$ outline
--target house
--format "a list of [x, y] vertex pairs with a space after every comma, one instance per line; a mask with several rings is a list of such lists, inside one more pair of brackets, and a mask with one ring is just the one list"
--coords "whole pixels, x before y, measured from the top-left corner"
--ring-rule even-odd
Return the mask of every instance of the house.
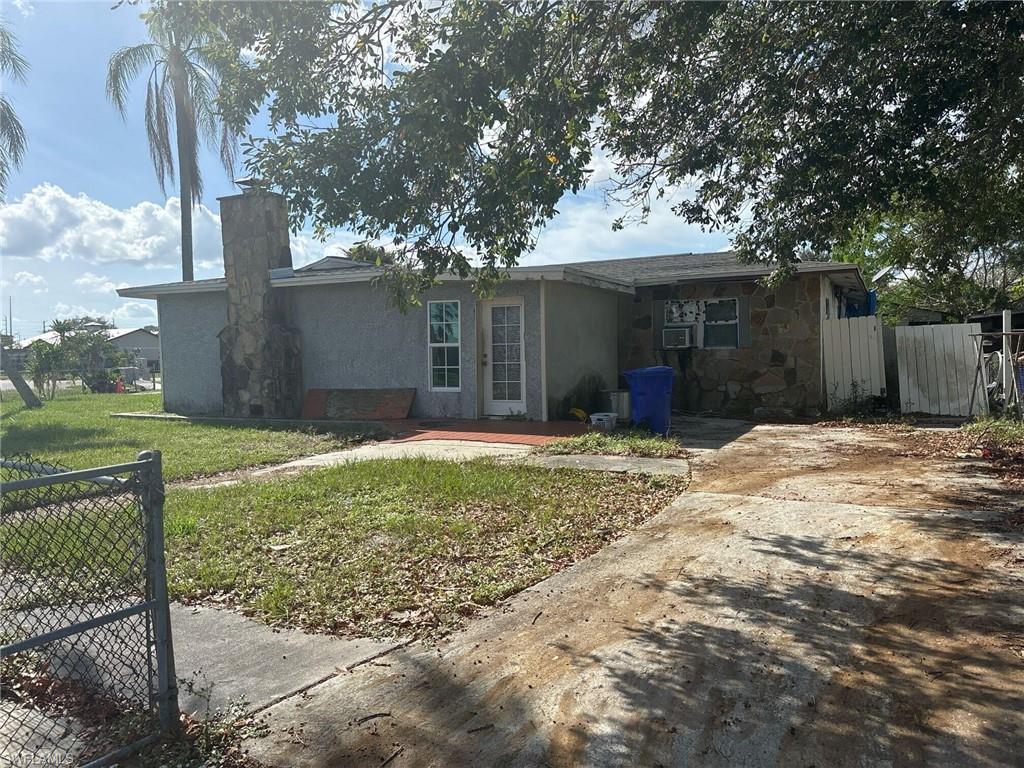
[[447, 277], [421, 297], [422, 304], [401, 314], [374, 280], [381, 273], [377, 267], [335, 256], [292, 270], [284, 199], [272, 193], [251, 190], [221, 199], [225, 278], [119, 289], [121, 297], [157, 300], [165, 407], [177, 413], [280, 417], [297, 416], [310, 390], [400, 390], [412, 393], [412, 416], [437, 418], [507, 416], [544, 420], [557, 416], [559, 403], [584, 380], [598, 378], [610, 389], [621, 385], [623, 369], [665, 363], [678, 370], [676, 404], [681, 408], [741, 413], [760, 407], [783, 408], [794, 412], [818, 410], [823, 400], [821, 334], [822, 320], [865, 302], [865, 285], [855, 265], [816, 262], [798, 264], [795, 275], [773, 291], [757, 282], [769, 273], [768, 266], [739, 264], [732, 253], [686, 254], [514, 268], [491, 298], [479, 299], [465, 282]]
[[[995, 334], [1003, 331], [1003, 310], [990, 309], [990, 310], [973, 315], [966, 320], [971, 323], [979, 323], [982, 334]], [[1006, 309], [1011, 312], [1010, 331], [1024, 331], [1024, 297], [1010, 302]], [[994, 336], [987, 336], [983, 341], [986, 353], [1001, 350], [1001, 338]]]
[[[102, 332], [117, 349], [135, 357], [145, 359], [151, 367], [154, 363], [159, 366], [160, 358], [160, 346], [158, 333], [147, 328], [106, 328], [98, 324], [86, 324], [83, 329], [94, 332]], [[15, 346], [27, 356], [29, 349], [34, 342], [41, 341], [52, 345], [60, 343], [60, 335], [54, 331], [47, 331], [41, 334], [17, 342]]]
[[160, 350], [159, 333], [148, 328], [135, 328], [119, 329], [102, 329], [115, 347], [137, 358], [145, 359], [148, 365], [159, 367], [160, 359]]

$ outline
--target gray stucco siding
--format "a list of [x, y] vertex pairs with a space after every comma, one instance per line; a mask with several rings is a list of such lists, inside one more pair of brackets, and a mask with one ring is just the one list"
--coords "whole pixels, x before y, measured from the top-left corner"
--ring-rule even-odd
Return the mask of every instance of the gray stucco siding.
[[597, 375], [602, 379], [606, 388], [616, 388], [618, 384], [618, 295], [609, 291], [570, 283], [553, 281], [545, 284], [546, 343], [549, 413], [554, 416], [551, 408], [585, 377]]
[[222, 389], [219, 332], [225, 327], [227, 320], [226, 298], [223, 292], [180, 294], [162, 296], [158, 301], [158, 319], [160, 330], [160, 352], [164, 409], [171, 412], [192, 415], [205, 414], [220, 414], [222, 410]]
[[412, 413], [417, 416], [475, 417], [475, 390], [469, 372], [475, 349], [471, 315], [467, 316], [465, 300], [458, 291], [432, 292], [428, 299], [460, 300], [460, 354], [462, 365], [462, 384], [460, 392], [432, 392], [429, 387], [426, 296], [422, 305], [402, 314], [390, 304], [384, 292], [366, 283], [351, 283], [291, 289], [292, 317], [301, 334], [304, 388], [413, 388], [417, 390]]
[[[478, 301], [469, 284], [446, 283], [421, 295], [421, 304], [401, 314], [389, 301], [385, 291], [365, 282], [301, 287], [290, 290], [293, 321], [301, 333], [304, 388], [362, 388], [409, 387], [417, 389], [411, 413], [416, 417], [473, 417], [479, 416]], [[431, 390], [428, 357], [427, 306], [429, 301], [460, 301], [460, 390], [456, 392]], [[524, 349], [528, 418], [541, 419], [539, 292], [536, 283], [517, 282], [500, 285], [496, 296], [521, 296], [524, 301]]]

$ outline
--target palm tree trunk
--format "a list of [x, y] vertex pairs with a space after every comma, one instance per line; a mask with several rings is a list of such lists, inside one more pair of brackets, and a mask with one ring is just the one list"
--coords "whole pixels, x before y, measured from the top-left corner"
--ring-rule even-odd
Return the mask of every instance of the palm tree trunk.
[[184, 67], [172, 56], [170, 62], [175, 111], [177, 154], [179, 177], [179, 188], [181, 227], [182, 279], [186, 282], [194, 281], [193, 254], [192, 207], [193, 200], [192, 155], [189, 144], [189, 137], [193, 134], [195, 127], [189, 124], [191, 111], [188, 107]]

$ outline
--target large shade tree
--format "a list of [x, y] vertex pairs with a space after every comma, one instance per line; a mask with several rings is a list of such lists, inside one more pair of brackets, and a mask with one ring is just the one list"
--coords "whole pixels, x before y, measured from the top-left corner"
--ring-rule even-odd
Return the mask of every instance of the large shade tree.
[[920, 208], [881, 215], [870, 215], [854, 226], [848, 240], [834, 249], [833, 258], [858, 264], [869, 279], [876, 275], [875, 284], [879, 292], [879, 314], [893, 322], [913, 317], [917, 310], [936, 312], [949, 320], [960, 322], [981, 311], [1004, 309], [1024, 298], [1024, 200], [1000, 197], [996, 189], [988, 205], [1006, 209], [1000, 219], [1010, 231], [984, 233], [983, 239], [968, 222], [958, 227], [948, 212], [937, 209]]
[[[0, 200], [5, 197], [11, 170], [21, 166], [27, 146], [27, 138], [23, 127], [10, 101], [5, 93], [0, 93]], [[7, 26], [0, 20], [0, 81], [12, 81], [24, 83], [29, 64], [18, 50], [17, 39]]]
[[177, 171], [181, 224], [182, 278], [186, 281], [194, 280], [192, 208], [201, 201], [203, 186], [198, 154], [203, 144], [215, 147], [227, 172], [233, 173], [236, 138], [226, 123], [219, 119], [216, 102], [219, 85], [219, 63], [207, 55], [206, 48], [211, 42], [209, 25], [204, 24], [198, 8], [188, 3], [158, 2], [143, 15], [151, 41], [119, 49], [109, 60], [106, 86], [107, 96], [126, 119], [131, 85], [140, 73], [146, 71], [145, 129], [153, 165], [161, 190], [165, 192], [168, 181], [173, 182]]
[[417, 3], [394, 1], [367, 7], [360, 3], [231, 4], [217, 11], [216, 23], [225, 34], [214, 54], [223, 62], [237, 61], [243, 50], [256, 52], [247, 65], [230, 68], [222, 98], [224, 113], [240, 128], [266, 103], [273, 130], [246, 148], [249, 171], [287, 192], [297, 221], [311, 216], [315, 228], [351, 227], [371, 240], [387, 236], [426, 281], [446, 268], [470, 275], [470, 256], [479, 257], [484, 277], [512, 265], [533, 246], [538, 229], [555, 215], [559, 200], [588, 183], [595, 151], [606, 152], [617, 170], [608, 190], [641, 220], [656, 198], [666, 198], [684, 220], [731, 231], [741, 257], [787, 265], [800, 258], [827, 256], [867, 220], [928, 210], [937, 230], [966, 235], [979, 250], [1000, 246], [1021, 234], [1012, 206], [991, 206], [992, 194], [1019, 201], [1024, 193], [1024, 3], [675, 3], [558, 1]]

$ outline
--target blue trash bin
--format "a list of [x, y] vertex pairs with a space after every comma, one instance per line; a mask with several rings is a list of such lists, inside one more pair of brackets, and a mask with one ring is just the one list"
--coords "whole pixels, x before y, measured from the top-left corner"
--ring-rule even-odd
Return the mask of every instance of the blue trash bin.
[[631, 403], [631, 424], [645, 426], [655, 433], [667, 436], [670, 428], [674, 370], [667, 366], [653, 366], [623, 372], [630, 387]]

